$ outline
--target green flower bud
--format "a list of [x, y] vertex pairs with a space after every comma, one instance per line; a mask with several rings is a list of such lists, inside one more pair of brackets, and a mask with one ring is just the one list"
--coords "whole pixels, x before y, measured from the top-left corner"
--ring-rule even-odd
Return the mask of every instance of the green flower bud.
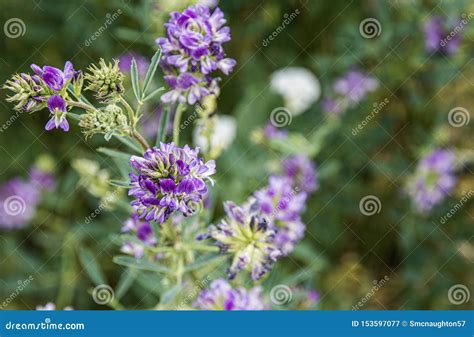
[[7, 97], [6, 101], [15, 103], [14, 109], [20, 112], [34, 112], [42, 109], [46, 107], [47, 96], [53, 94], [52, 92], [42, 79], [37, 76], [31, 76], [31, 75], [22, 73], [14, 75], [13, 77], [4, 84], [3, 88], [13, 92], [12, 96]]
[[120, 107], [114, 104], [111, 104], [102, 109], [96, 109], [87, 111], [87, 113], [83, 114], [79, 123], [79, 126], [83, 128], [86, 138], [88, 138], [95, 134], [105, 134], [104, 138], [109, 141], [113, 134], [123, 136], [128, 134], [130, 129], [128, 123], [127, 118]]
[[119, 60], [114, 60], [113, 63], [106, 64], [102, 58], [97, 67], [94, 63], [88, 68], [89, 72], [85, 75], [85, 79], [89, 82], [86, 89], [95, 92], [95, 96], [100, 102], [107, 103], [113, 103], [119, 100], [124, 92], [123, 82], [124, 76], [119, 70], [118, 63], [119, 65]]

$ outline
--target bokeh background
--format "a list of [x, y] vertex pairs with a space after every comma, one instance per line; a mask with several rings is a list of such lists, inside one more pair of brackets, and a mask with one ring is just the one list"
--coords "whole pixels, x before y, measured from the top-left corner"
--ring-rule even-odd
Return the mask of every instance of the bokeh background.
[[[288, 280], [317, 290], [319, 296], [318, 309], [351, 309], [371, 292], [361, 309], [473, 309], [472, 298], [455, 305], [449, 300], [448, 291], [454, 285], [463, 285], [471, 294], [474, 290], [474, 241], [474, 202], [470, 199], [444, 224], [440, 220], [466, 193], [474, 189], [472, 122], [455, 128], [448, 121], [448, 112], [458, 106], [473, 111], [474, 67], [474, 19], [459, 32], [462, 39], [458, 52], [451, 55], [426, 52], [423, 25], [435, 14], [452, 21], [474, 12], [472, 1], [428, 1], [406, 0], [376, 1], [255, 1], [225, 0], [220, 3], [232, 32], [232, 41], [226, 45], [227, 54], [238, 62], [233, 74], [223, 80], [218, 112], [236, 117], [238, 123], [237, 136], [232, 146], [219, 158], [216, 190], [219, 200], [243, 201], [266, 180], [266, 168], [273, 159], [273, 151], [265, 151], [251, 140], [251, 132], [267, 123], [272, 110], [283, 105], [283, 99], [269, 87], [273, 71], [289, 66], [304, 66], [318, 78], [322, 88], [321, 98], [304, 113], [294, 117], [288, 128], [314, 144], [319, 127], [328, 121], [320, 103], [335, 79], [353, 68], [362, 69], [380, 82], [379, 88], [340, 117], [340, 125], [325, 135], [314, 158], [318, 168], [320, 188], [310, 199], [304, 217], [307, 233], [298, 250], [279, 264], [267, 282], [282, 283], [281, 275], [289, 275]], [[0, 300], [8, 297], [24, 279], [34, 278], [5, 309], [32, 309], [41, 303], [54, 302], [60, 307], [70, 305], [78, 309], [103, 309], [92, 300], [90, 294], [94, 275], [100, 275], [116, 286], [125, 270], [112, 262], [120, 247], [116, 239], [126, 215], [117, 210], [105, 211], [92, 221], [84, 221], [100, 202], [99, 195], [80, 182], [80, 177], [72, 163], [82, 157], [95, 160], [113, 177], [121, 173], [94, 150], [105, 141], [98, 136], [86, 142], [77, 125], [68, 133], [43, 131], [48, 117], [44, 111], [30, 115], [22, 114], [0, 132], [0, 183], [17, 176], [26, 178], [32, 165], [39, 162], [54, 170], [56, 189], [45, 194], [31, 223], [23, 229], [14, 231], [0, 230]], [[155, 49], [154, 40], [161, 35], [170, 11], [183, 9], [193, 1], [110, 1], [2, 0], [0, 4], [0, 22], [3, 26], [12, 17], [24, 21], [24, 32], [13, 39], [0, 30], [0, 82], [4, 82], [14, 73], [28, 70], [31, 63], [61, 66], [66, 59], [83, 69], [100, 58], [110, 59], [132, 51], [151, 58]], [[434, 147], [446, 147], [454, 150], [462, 164], [457, 172], [458, 182], [448, 197], [428, 214], [417, 214], [404, 189], [422, 153]], [[159, 293], [152, 275], [135, 279], [119, 296], [126, 308], [148, 308]], [[375, 104], [387, 99], [389, 103], [356, 137], [351, 134], [352, 129], [366, 117]], [[369, 217], [360, 212], [359, 202], [366, 195], [376, 195], [381, 202], [379, 212]], [[375, 38], [364, 38], [358, 27], [365, 18], [377, 18], [381, 29]], [[295, 9], [301, 13], [266, 46], [262, 43]], [[0, 123], [11, 121], [12, 105], [5, 102], [6, 91], [0, 91]], [[90, 38], [116, 12], [118, 17], [91, 42]], [[94, 267], [101, 270], [85, 270], [84, 265], [91, 257], [95, 260]], [[150, 105], [147, 112], [152, 120], [157, 107]], [[190, 127], [181, 137], [191, 143]], [[374, 284], [385, 278], [386, 282], [374, 292]], [[216, 217], [223, 213], [218, 207]]]

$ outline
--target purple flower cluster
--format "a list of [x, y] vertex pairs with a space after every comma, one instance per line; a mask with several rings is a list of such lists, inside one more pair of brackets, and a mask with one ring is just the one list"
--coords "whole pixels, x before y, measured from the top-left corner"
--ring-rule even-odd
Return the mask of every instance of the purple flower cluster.
[[186, 216], [194, 213], [198, 208], [207, 190], [205, 180], [211, 180], [210, 176], [215, 173], [215, 161], [204, 162], [198, 155], [199, 149], [190, 149], [187, 145], [182, 148], [175, 146], [173, 142], [169, 144], [161, 143], [159, 148], [155, 147], [146, 151], [144, 157], [132, 156], [130, 160], [131, 167], [135, 169], [137, 173], [130, 173], [131, 187], [128, 193], [136, 198], [131, 204], [135, 207], [138, 215], [148, 221], [154, 220], [161, 224], [166, 221], [173, 212], [180, 212]]
[[333, 94], [325, 98], [322, 103], [323, 109], [326, 113], [341, 114], [349, 108], [362, 101], [366, 97], [368, 93], [375, 91], [379, 85], [378, 81], [374, 78], [358, 70], [350, 70], [349, 72], [335, 81], [332, 87]]
[[137, 238], [140, 242], [125, 241], [121, 248], [121, 252], [135, 256], [138, 259], [142, 257], [145, 251], [145, 247], [154, 247], [157, 243], [157, 239], [152, 227], [150, 223], [145, 221], [141, 221], [137, 215], [133, 214], [131, 218], [127, 220], [122, 228], [122, 233], [130, 234]]
[[415, 208], [422, 213], [427, 213], [436, 205], [440, 203], [453, 189], [456, 183], [455, 168], [455, 156], [451, 151], [436, 148], [433, 152], [421, 159], [413, 176], [409, 181], [407, 190], [413, 201]]
[[0, 228], [9, 230], [23, 228], [33, 219], [38, 205], [41, 200], [41, 192], [46, 189], [51, 189], [54, 184], [54, 180], [50, 174], [43, 172], [34, 167], [31, 172], [31, 179], [27, 181], [17, 177], [6, 182], [0, 186]]
[[309, 193], [316, 191], [319, 186], [318, 183], [316, 173], [316, 167], [313, 161], [311, 161], [307, 156], [300, 154], [292, 155], [286, 158], [282, 163], [283, 175], [291, 179], [296, 190], [300, 190]]
[[261, 287], [254, 287], [249, 290], [242, 287], [234, 288], [225, 280], [221, 279], [217, 279], [211, 283], [210, 287], [201, 291], [198, 297], [194, 303], [194, 307], [205, 310], [264, 310], [265, 308], [262, 297], [262, 291]]
[[448, 55], [454, 54], [458, 51], [462, 38], [458, 31], [462, 29], [463, 25], [465, 24], [465, 20], [461, 20], [459, 24], [460, 28], [456, 30], [457, 27], [448, 27], [446, 20], [439, 16], [433, 16], [424, 24], [425, 44], [426, 50], [429, 52], [437, 52]]
[[162, 96], [162, 101], [166, 103], [179, 101], [185, 103], [194, 104], [206, 96], [213, 94], [217, 95], [219, 90], [218, 85], [219, 78], [214, 78], [210, 75], [217, 70], [227, 75], [232, 71], [236, 63], [234, 59], [226, 58], [222, 44], [231, 40], [229, 27], [223, 25], [226, 23], [223, 12], [217, 7], [212, 14], [208, 7], [201, 5], [189, 6], [183, 13], [175, 12], [171, 13], [171, 18], [165, 26], [167, 31], [166, 38], [159, 38], [155, 41], [161, 48], [163, 53], [161, 61], [161, 65], [166, 74], [165, 79], [171, 90]]

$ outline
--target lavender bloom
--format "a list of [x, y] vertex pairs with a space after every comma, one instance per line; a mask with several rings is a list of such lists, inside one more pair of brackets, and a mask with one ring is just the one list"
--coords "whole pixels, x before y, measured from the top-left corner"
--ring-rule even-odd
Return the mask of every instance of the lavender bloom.
[[263, 133], [264, 132], [265, 137], [270, 140], [273, 139], [283, 139], [287, 138], [288, 134], [287, 130], [279, 128], [276, 128], [273, 124], [269, 123], [264, 127]]
[[124, 243], [121, 249], [123, 253], [134, 255], [137, 259], [142, 257], [146, 246], [152, 247], [157, 244], [157, 240], [150, 222], [140, 221], [138, 215], [133, 214], [131, 218], [127, 220], [122, 228], [122, 233], [129, 233], [134, 235], [140, 240], [142, 244], [137, 243], [128, 241]]
[[123, 55], [119, 57], [119, 70], [123, 73], [127, 74], [130, 73], [132, 59], [135, 59], [139, 76], [143, 77], [145, 76], [147, 71], [150, 64], [149, 60], [145, 57], [137, 53], [133, 52], [129, 52], [129, 53]]
[[251, 275], [254, 280], [260, 279], [271, 267], [272, 265], [282, 254], [276, 246], [274, 242], [276, 233], [274, 229], [270, 228], [265, 219], [261, 217], [257, 209], [249, 203], [241, 207], [237, 206], [232, 202], [226, 202], [224, 205], [226, 216], [217, 226], [211, 225], [209, 228], [209, 236], [216, 241], [222, 251], [233, 255], [233, 259], [230, 267], [228, 271], [228, 278], [233, 279], [239, 271], [244, 270], [250, 271]]
[[205, 163], [202, 159], [198, 157], [199, 149], [190, 149], [187, 145], [182, 148], [176, 147], [173, 143], [167, 144], [161, 143], [159, 148], [155, 147], [146, 151], [144, 157], [132, 156], [130, 160], [131, 167], [135, 169], [138, 173], [130, 173], [131, 188], [128, 193], [136, 198], [131, 204], [137, 209], [137, 214], [148, 221], [155, 220], [160, 224], [166, 221], [173, 212], [180, 212], [186, 216], [194, 213], [197, 207], [202, 201], [203, 197], [207, 191], [205, 180], [212, 180], [210, 176], [215, 173], [215, 162], [212, 160]]
[[234, 288], [225, 280], [221, 279], [217, 279], [211, 283], [210, 287], [201, 291], [197, 299], [194, 303], [194, 307], [206, 310], [261, 310], [265, 309], [262, 297], [262, 291], [261, 287], [253, 287], [252, 289], [248, 290], [242, 287]]
[[326, 97], [322, 102], [322, 109], [327, 113], [331, 113], [337, 115], [339, 115], [343, 113], [346, 108], [346, 103], [343, 101], [339, 100], [339, 101], [335, 99], [330, 97]]
[[318, 183], [316, 175], [316, 168], [314, 163], [307, 157], [304, 155], [300, 154], [290, 156], [284, 160], [282, 164], [283, 170], [284, 175], [292, 179], [295, 190], [300, 190], [309, 193], [316, 191], [318, 187]]
[[[462, 39], [460, 34], [456, 33], [453, 37], [450, 33], [457, 27], [450, 28], [446, 26], [446, 21], [439, 16], [433, 16], [424, 24], [425, 44], [426, 50], [429, 52], [437, 52], [449, 55], [455, 54], [458, 50]], [[460, 24], [462, 30], [463, 20]], [[449, 40], [447, 39], [449, 35]]]
[[39, 76], [41, 77], [43, 81], [47, 84], [50, 89], [56, 92], [60, 92], [64, 87], [67, 82], [73, 78], [74, 74], [74, 69], [72, 64], [70, 61], [66, 61], [64, 68], [64, 71], [54, 67], [48, 66], [44, 66], [41, 68], [35, 64], [31, 64], [31, 69]]
[[409, 181], [409, 186], [407, 190], [413, 201], [417, 210], [422, 213], [427, 213], [436, 205], [440, 203], [453, 189], [456, 183], [456, 178], [454, 174], [455, 156], [451, 151], [436, 148], [433, 152], [421, 159], [413, 177]]
[[40, 192], [32, 183], [23, 181], [19, 178], [13, 178], [0, 186], [0, 227], [4, 229], [17, 229], [25, 227], [32, 219], [36, 212], [36, 207], [40, 200]]
[[177, 12], [171, 13], [171, 18], [165, 26], [167, 30], [167, 38], [157, 38], [156, 43], [161, 47], [163, 54], [161, 61], [161, 66], [167, 75], [165, 79], [172, 90], [162, 96], [162, 101], [166, 103], [179, 101], [194, 104], [202, 98], [211, 94], [218, 95], [219, 90], [217, 83], [219, 79], [211, 76], [214, 71], [219, 70], [227, 76], [232, 70], [237, 61], [226, 57], [222, 45], [224, 43], [230, 41], [230, 28], [224, 25], [226, 22], [223, 12], [217, 7], [212, 14], [208, 7], [199, 4], [188, 8], [181, 13]]
[[55, 184], [55, 180], [53, 175], [47, 172], [46, 172], [35, 166], [32, 166], [29, 171], [30, 181], [37, 189], [46, 190], [51, 190], [54, 188]]
[[307, 196], [306, 192], [302, 192], [297, 188], [293, 188], [291, 179], [287, 177], [277, 176], [272, 176], [269, 180], [269, 186], [255, 192], [255, 196], [262, 215], [269, 221], [269, 225], [276, 230], [275, 243], [284, 255], [287, 255], [293, 251], [295, 244], [303, 238], [305, 229], [305, 225], [301, 221], [300, 216], [304, 209]]
[[67, 111], [66, 104], [65, 100], [61, 96], [57, 95], [51, 95], [47, 102], [48, 107], [52, 116], [45, 126], [45, 128], [48, 132], [54, 128], [60, 128], [65, 132], [69, 131], [69, 124], [66, 118]]
[[357, 103], [363, 100], [368, 93], [373, 91], [378, 88], [378, 81], [370, 76], [363, 73], [357, 70], [350, 70], [347, 74], [340, 78], [336, 80], [333, 86], [333, 89], [336, 94], [343, 96], [353, 103]]

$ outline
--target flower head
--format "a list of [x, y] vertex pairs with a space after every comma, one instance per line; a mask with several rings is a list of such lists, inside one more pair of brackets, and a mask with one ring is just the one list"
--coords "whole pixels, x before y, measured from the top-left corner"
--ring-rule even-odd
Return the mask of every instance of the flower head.
[[111, 103], [115, 102], [120, 98], [124, 91], [123, 83], [124, 75], [119, 69], [119, 61], [114, 59], [114, 63], [109, 62], [108, 64], [102, 59], [101, 59], [98, 66], [93, 63], [88, 69], [89, 71], [84, 78], [89, 81], [88, 85], [85, 89], [95, 92], [95, 96], [100, 102], [107, 103]]
[[131, 218], [127, 220], [122, 228], [122, 233], [126, 233], [134, 235], [138, 239], [140, 243], [130, 241], [126, 241], [122, 246], [121, 251], [127, 254], [133, 255], [137, 258], [142, 257], [146, 246], [153, 246], [157, 244], [157, 239], [155, 235], [152, 227], [150, 223], [145, 221], [141, 221], [137, 215], [133, 214]]
[[66, 118], [67, 111], [66, 107], [66, 103], [62, 97], [58, 95], [51, 95], [47, 102], [47, 105], [51, 114], [51, 118], [50, 119], [45, 126], [45, 128], [48, 132], [54, 128], [60, 128], [65, 132], [69, 131], [69, 124]]
[[439, 16], [433, 16], [424, 24], [425, 44], [426, 50], [429, 52], [437, 52], [449, 55], [455, 54], [459, 48], [462, 39], [461, 34], [457, 33], [453, 36], [450, 36], [449, 40], [446, 40], [450, 33], [453, 29], [452, 27], [447, 27], [446, 20]]
[[52, 94], [51, 90], [38, 75], [32, 75], [22, 73], [14, 75], [10, 80], [8, 80], [3, 87], [13, 92], [12, 96], [7, 97], [6, 101], [16, 103], [15, 110], [22, 112], [32, 112], [40, 110], [46, 107], [46, 100], [48, 95]]
[[74, 69], [72, 64], [69, 60], [65, 64], [63, 71], [57, 68], [49, 66], [43, 66], [42, 68], [33, 63], [30, 68], [39, 76], [41, 77], [44, 82], [48, 85], [50, 89], [56, 92], [60, 92], [64, 88], [68, 81], [72, 79], [74, 75]]
[[293, 180], [293, 186], [297, 189], [305, 192], [310, 193], [314, 192], [318, 187], [318, 183], [316, 175], [316, 168], [314, 163], [309, 158], [301, 154], [296, 155], [292, 155], [288, 157], [283, 161], [282, 166], [283, 170], [283, 174]]
[[108, 104], [105, 108], [101, 109], [88, 110], [86, 113], [81, 115], [80, 118], [79, 126], [82, 127], [86, 138], [90, 137], [95, 134], [104, 134], [105, 139], [109, 140], [114, 134], [119, 135], [124, 135], [128, 133], [129, 127], [127, 118], [120, 107], [114, 104]]
[[198, 204], [202, 202], [203, 197], [207, 191], [205, 180], [211, 180], [210, 176], [215, 173], [215, 161], [204, 162], [198, 155], [199, 149], [190, 149], [187, 145], [182, 148], [175, 146], [173, 142], [169, 144], [161, 143], [159, 148], [155, 147], [146, 151], [144, 157], [132, 156], [129, 163], [138, 173], [130, 173], [132, 187], [128, 193], [136, 198], [132, 203], [139, 215], [147, 220], [155, 220], [161, 224], [174, 212], [180, 212], [186, 216], [194, 213]]
[[163, 54], [161, 64], [164, 71], [168, 74], [165, 78], [172, 90], [162, 96], [162, 102], [186, 102], [193, 104], [210, 94], [218, 94], [217, 80], [210, 75], [218, 69], [227, 76], [232, 70], [236, 63], [234, 59], [226, 58], [222, 44], [230, 40], [230, 29], [224, 25], [226, 21], [221, 10], [217, 7], [212, 14], [208, 7], [201, 5], [195, 5], [189, 7], [181, 13], [177, 12], [171, 13], [171, 18], [165, 26], [167, 30], [167, 36], [156, 40], [157, 44], [161, 47]]
[[198, 297], [194, 303], [194, 307], [206, 310], [261, 310], [265, 309], [262, 297], [262, 291], [261, 287], [254, 287], [249, 290], [242, 287], [234, 288], [225, 280], [221, 279], [217, 279], [211, 283], [210, 287], [201, 291]]
[[429, 212], [434, 206], [442, 201], [452, 190], [456, 183], [456, 177], [454, 173], [455, 155], [450, 151], [441, 149], [437, 149], [421, 159], [413, 176], [409, 179], [407, 191], [412, 198], [417, 210], [423, 213]]
[[250, 271], [252, 278], [256, 280], [262, 277], [271, 267], [274, 262], [282, 255], [280, 251], [274, 243], [276, 231], [270, 227], [265, 219], [261, 217], [257, 209], [249, 203], [241, 207], [237, 206], [232, 202], [226, 202], [224, 205], [226, 216], [217, 226], [211, 225], [209, 228], [209, 236], [216, 241], [223, 252], [233, 255], [232, 263], [228, 271], [229, 278], [234, 278], [237, 273], [242, 270]]

